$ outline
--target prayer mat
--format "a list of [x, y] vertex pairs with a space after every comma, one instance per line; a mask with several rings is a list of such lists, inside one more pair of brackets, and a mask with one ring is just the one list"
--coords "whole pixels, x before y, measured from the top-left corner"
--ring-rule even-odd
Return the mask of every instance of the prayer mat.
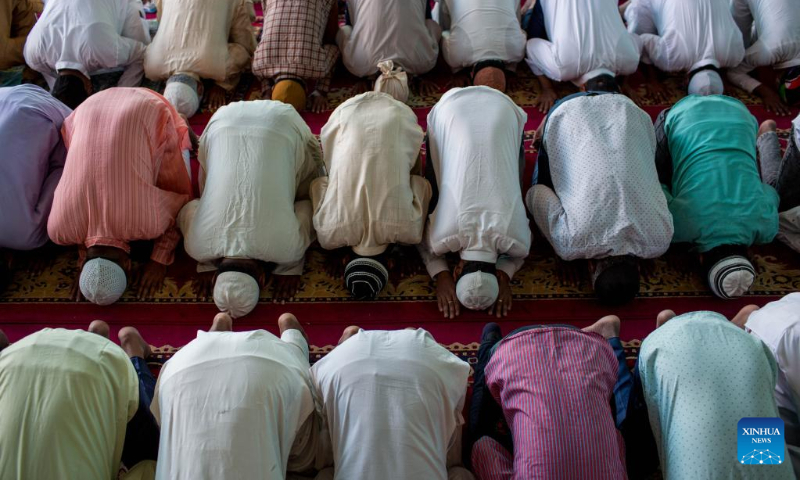
[[[619, 314], [623, 322], [621, 337], [625, 340], [642, 339], [655, 327], [655, 316], [666, 307], [680, 313], [695, 310], [715, 310], [730, 317], [749, 302], [761, 305], [800, 288], [800, 255], [779, 243], [754, 247], [751, 251], [759, 275], [751, 293], [743, 299], [728, 302], [712, 297], [695, 256], [681, 247], [672, 248], [663, 258], [645, 263], [640, 296], [628, 305], [612, 309], [603, 307], [594, 300], [587, 273], [579, 285], [562, 285], [559, 273], [563, 266], [543, 237], [536, 230], [530, 256], [512, 282], [514, 301], [510, 315], [500, 322], [505, 332], [531, 323], [567, 323], [583, 327], [608, 314]], [[163, 348], [164, 355], [192, 339], [198, 329], [207, 329], [217, 309], [211, 300], [196, 297], [192, 284], [196, 264], [179, 248], [174, 265], [170, 267], [164, 287], [151, 298], [137, 299], [131, 290], [116, 305], [104, 307], [70, 301], [70, 291], [78, 274], [76, 249], [51, 246], [38, 252], [16, 255], [14, 280], [0, 296], [0, 327], [12, 341], [48, 325], [84, 329], [93, 318], [108, 320], [114, 332], [124, 325], [136, 325], [151, 344]], [[415, 253], [411, 261], [416, 272], [391, 282], [375, 302], [353, 302], [339, 278], [332, 278], [325, 270], [327, 254], [316, 245], [310, 248], [300, 290], [294, 299], [285, 305], [272, 304], [270, 284], [262, 292], [261, 303], [249, 317], [235, 320], [235, 329], [267, 328], [274, 332], [278, 315], [289, 310], [303, 323], [314, 346], [312, 356], [324, 354], [337, 340], [346, 326], [355, 324], [367, 328], [402, 328], [410, 326], [427, 328], [437, 340], [464, 358], [474, 357], [482, 326], [493, 318], [483, 312], [463, 311], [458, 319], [443, 319], [437, 307], [435, 286]], [[534, 107], [540, 85], [522, 61], [518, 74], [510, 77], [508, 94], [528, 115], [525, 140], [526, 163], [525, 188], [529, 186], [536, 156], [532, 143], [533, 133], [545, 116]], [[319, 114], [305, 112], [302, 116], [317, 135], [335, 107], [350, 97], [355, 78], [344, 69], [340, 60], [333, 78], [329, 110]], [[685, 95], [681, 76], [664, 76], [661, 82], [670, 92], [668, 105], [657, 105], [648, 98], [649, 87], [638, 74], [627, 80], [641, 97], [640, 105], [652, 118]], [[453, 75], [442, 61], [428, 77], [438, 86], [438, 93], [425, 97], [412, 93], [408, 101], [424, 129], [428, 112], [448, 88]], [[260, 84], [247, 73], [226, 101], [260, 100]], [[771, 117], [756, 98], [736, 89], [729, 93], [743, 101], [760, 122]], [[204, 106], [189, 122], [200, 135], [213, 113]], [[782, 142], [788, 138], [791, 119], [798, 114], [796, 108], [792, 116], [777, 119]], [[561, 97], [577, 91], [570, 83], [556, 86]], [[163, 84], [147, 84], [151, 88], [161, 91]], [[259, 18], [253, 28], [260, 31]]]

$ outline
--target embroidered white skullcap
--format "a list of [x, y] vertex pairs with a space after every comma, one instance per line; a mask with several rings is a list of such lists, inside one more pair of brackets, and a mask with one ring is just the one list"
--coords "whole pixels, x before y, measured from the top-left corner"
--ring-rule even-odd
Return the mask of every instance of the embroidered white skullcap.
[[[164, 96], [174, 107], [178, 113], [189, 118], [193, 116], [199, 108], [200, 100], [197, 92], [196, 83], [192, 78], [185, 75], [178, 75], [170, 78], [168, 81], [164, 91]], [[190, 85], [194, 81], [194, 86]]]
[[713, 265], [709, 272], [708, 280], [712, 291], [717, 296], [724, 299], [728, 299], [740, 297], [747, 293], [754, 282], [755, 278], [755, 270], [751, 263], [744, 257], [736, 255], [724, 258]]
[[723, 82], [719, 74], [713, 70], [701, 70], [692, 76], [688, 88], [688, 94], [705, 95], [723, 94], [724, 90]]
[[256, 306], [259, 300], [260, 292], [260, 288], [257, 281], [251, 276], [246, 273], [231, 271], [218, 274], [215, 284], [213, 295], [214, 301], [219, 310], [227, 313], [233, 318], [239, 318], [244, 316], [251, 312]]
[[85, 298], [91, 302], [102, 306], [109, 305], [117, 301], [125, 292], [127, 285], [127, 281], [125, 271], [116, 263], [103, 258], [94, 258], [87, 261], [84, 265], [81, 272], [79, 280], [79, 285], [81, 292]]
[[409, 95], [408, 79], [407, 74], [402, 68], [395, 67], [393, 61], [389, 60], [378, 63], [378, 67], [381, 72], [375, 83], [374, 91], [379, 92], [387, 93], [400, 102], [406, 103], [408, 99]]
[[499, 292], [499, 286], [496, 275], [480, 271], [477, 271], [462, 276], [458, 281], [456, 287], [456, 293], [459, 300], [466, 308], [473, 310], [483, 310], [487, 309], [493, 305], [497, 299]]

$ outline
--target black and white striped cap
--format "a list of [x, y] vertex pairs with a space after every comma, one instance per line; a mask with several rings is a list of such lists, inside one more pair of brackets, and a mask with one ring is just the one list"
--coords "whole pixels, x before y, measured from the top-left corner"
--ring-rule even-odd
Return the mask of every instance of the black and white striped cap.
[[372, 300], [380, 293], [388, 281], [388, 270], [379, 262], [373, 258], [355, 258], [346, 266], [344, 274], [346, 287], [356, 300]]
[[748, 292], [754, 281], [756, 276], [755, 270], [751, 263], [744, 257], [736, 255], [724, 258], [715, 263], [709, 271], [708, 281], [711, 289], [716, 296], [724, 299], [728, 299], [740, 297]]

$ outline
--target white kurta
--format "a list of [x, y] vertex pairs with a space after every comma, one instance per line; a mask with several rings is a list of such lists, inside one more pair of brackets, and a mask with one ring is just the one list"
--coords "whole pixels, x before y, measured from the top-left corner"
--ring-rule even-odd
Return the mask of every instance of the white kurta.
[[796, 413], [800, 412], [800, 293], [792, 293], [779, 300], [768, 304], [751, 314], [746, 324], [746, 329], [764, 342], [774, 354], [778, 365], [778, 374], [775, 394], [777, 405]]
[[33, 69], [43, 74], [52, 89], [58, 70], [69, 69], [76, 70], [87, 76], [122, 69], [124, 73], [117, 85], [123, 87], [134, 87], [139, 85], [143, 76], [143, 58], [146, 46], [150, 41], [150, 36], [142, 21], [143, 16], [142, 3], [138, 0], [60, 0], [47, 2], [41, 16], [29, 34], [24, 49], [25, 62]]
[[206, 270], [212, 262], [226, 257], [250, 258], [278, 264], [275, 274], [298, 275], [302, 273], [305, 251], [314, 239], [312, 224], [312, 209], [310, 200], [301, 200], [309, 183], [316, 175], [321, 164], [321, 154], [318, 142], [298, 113], [288, 104], [266, 100], [234, 103], [219, 109], [211, 119], [201, 138], [198, 157], [201, 167], [200, 180], [201, 198], [188, 203], [179, 214], [178, 223], [184, 236], [184, 246], [189, 255], [202, 264], [201, 269]]
[[520, 26], [520, 15], [519, 2], [515, 0], [438, 0], [437, 13], [434, 17], [443, 29], [441, 46], [444, 59], [453, 70], [472, 67], [478, 62], [486, 60], [498, 60], [514, 65], [524, 58], [525, 51], [526, 33]]
[[738, 66], [744, 57], [744, 46], [741, 33], [736, 25], [730, 12], [730, 0], [632, 0], [625, 13], [629, 31], [639, 35], [643, 45], [642, 60], [653, 64], [662, 71], [673, 72], [687, 72], [710, 64], [719, 68], [730, 68]]
[[554, 190], [547, 186], [535, 184], [528, 193], [526, 203], [542, 233], [549, 240], [558, 256], [566, 260], [601, 258], [610, 256], [631, 255], [641, 258], [659, 258], [669, 247], [673, 234], [672, 217], [660, 185], [654, 161], [656, 143], [653, 125], [649, 115], [639, 108], [627, 96], [612, 94], [573, 98], [563, 103], [548, 116], [544, 138]]
[[796, 0], [730, 0], [733, 17], [742, 33], [746, 50], [744, 59], [738, 67], [728, 72], [728, 77], [734, 85], [750, 93], [762, 83], [746, 74], [756, 68], [766, 66], [773, 66], [780, 69], [800, 65], [800, 3]]
[[416, 114], [406, 105], [383, 93], [367, 92], [345, 102], [335, 110], [321, 132], [321, 139], [328, 176], [316, 179], [311, 186], [311, 196], [314, 207], [314, 227], [321, 246], [328, 249], [350, 246], [357, 255], [374, 256], [384, 252], [389, 244], [417, 245], [421, 239], [432, 188], [422, 176], [409, 174], [417, 163], [424, 134], [417, 121]]
[[600, 74], [627, 75], [634, 73], [638, 67], [640, 50], [636, 37], [627, 32], [620, 16], [617, 0], [541, 0], [545, 25], [549, 40], [535, 38], [528, 40], [526, 60], [534, 74], [546, 76], [556, 81], [571, 81], [579, 85]]
[[527, 114], [508, 97], [497, 90], [482, 86], [450, 89], [429, 113], [427, 122], [429, 141], [428, 161], [432, 161], [437, 180], [439, 193], [438, 204], [431, 215], [419, 249], [428, 271], [432, 277], [448, 268], [444, 256], [447, 252], [459, 252], [463, 260], [494, 263], [511, 277], [522, 265], [529, 252], [531, 241], [531, 235], [521, 191], [520, 151]]
[[366, 77], [378, 72], [378, 62], [392, 60], [395, 65], [400, 65], [410, 74], [419, 75], [429, 72], [436, 64], [439, 49], [438, 45], [442, 30], [432, 19], [425, 19], [426, 4], [427, 0], [346, 0], [352, 26], [342, 26], [337, 35], [337, 41], [345, 67], [356, 77]]
[[314, 403], [309, 373], [308, 347], [299, 330], [287, 330], [280, 339], [264, 330], [245, 332], [198, 332], [197, 338], [178, 351], [164, 366], [160, 372], [151, 409], [161, 428], [156, 478], [160, 480], [202, 480], [253, 479], [284, 480], [291, 455], [306, 457], [296, 468], [303, 469], [311, 466], [316, 437], [311, 429], [298, 434], [314, 414]]
[[311, 375], [331, 439], [336, 479], [447, 480], [447, 454], [450, 447], [456, 444], [463, 421], [462, 413], [470, 367], [437, 343], [426, 330], [417, 329], [392, 331], [361, 331], [340, 345], [311, 368]]

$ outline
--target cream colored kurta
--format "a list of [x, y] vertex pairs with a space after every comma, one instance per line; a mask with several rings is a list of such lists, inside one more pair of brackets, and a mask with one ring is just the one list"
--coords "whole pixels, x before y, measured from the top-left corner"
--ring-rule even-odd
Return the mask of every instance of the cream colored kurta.
[[305, 251], [314, 239], [311, 201], [297, 200], [307, 196], [308, 184], [317, 174], [321, 161], [319, 143], [301, 117], [290, 105], [275, 101], [265, 100], [233, 103], [222, 108], [212, 117], [201, 138], [198, 159], [201, 166], [200, 180], [201, 198], [188, 203], [180, 212], [178, 222], [184, 237], [184, 247], [189, 255], [202, 264], [201, 270], [212, 269], [209, 264], [226, 257], [250, 258], [278, 264], [275, 274], [298, 275], [302, 273]]
[[160, 373], [151, 409], [161, 428], [156, 478], [160, 480], [222, 480], [245, 479], [284, 480], [288, 468], [306, 469], [311, 466], [316, 446], [316, 431], [305, 427], [314, 424], [314, 404], [310, 380], [307, 344], [299, 330], [287, 330], [280, 338], [263, 330], [243, 332], [198, 332], [197, 338], [185, 346], [166, 363]]
[[329, 175], [314, 181], [311, 188], [311, 196], [314, 207], [314, 225], [321, 247], [328, 249], [350, 246], [357, 255], [374, 256], [384, 252], [389, 244], [396, 243], [414, 245], [420, 243], [431, 192], [430, 184], [423, 177], [410, 173], [417, 162], [424, 135], [417, 122], [417, 117], [409, 107], [384, 93], [369, 92], [347, 100], [334, 111], [321, 133], [325, 165]]
[[224, 88], [232, 89], [238, 81], [238, 75], [250, 66], [256, 43], [250, 19], [249, 8], [245, 0], [157, 0], [159, 23], [158, 33], [145, 53], [144, 64], [146, 77], [154, 81], [161, 81], [176, 73], [187, 73], [203, 78], [213, 79]]
[[444, 256], [447, 252], [459, 252], [462, 260], [494, 263], [510, 277], [521, 267], [529, 252], [532, 237], [521, 193], [520, 150], [527, 114], [507, 96], [497, 90], [484, 86], [450, 89], [428, 115], [429, 156], [427, 161], [432, 161], [439, 188], [438, 204], [430, 217], [419, 250], [431, 278], [448, 268]]
[[0, 477], [4, 480], [69, 479], [94, 480], [116, 480], [122, 452], [127, 423], [134, 416], [139, 404], [139, 384], [137, 375], [128, 357], [120, 347], [103, 337], [83, 331], [45, 328], [11, 345], [0, 353]]

